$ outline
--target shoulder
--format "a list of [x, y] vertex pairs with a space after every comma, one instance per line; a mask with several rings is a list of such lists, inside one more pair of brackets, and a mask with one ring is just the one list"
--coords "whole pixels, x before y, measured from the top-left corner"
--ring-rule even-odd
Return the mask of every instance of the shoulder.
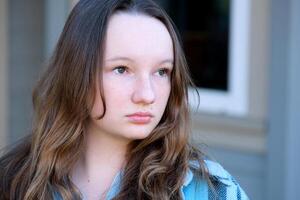
[[185, 200], [199, 199], [200, 196], [203, 199], [210, 200], [214, 199], [219, 200], [247, 200], [248, 198], [243, 190], [236, 181], [221, 165], [216, 162], [208, 160], [205, 160], [205, 168], [207, 169], [209, 177], [211, 181], [211, 187], [208, 182], [205, 178], [204, 178], [196, 174], [196, 170], [200, 168], [194, 162], [190, 162], [190, 168], [187, 173], [182, 189], [183, 196]]

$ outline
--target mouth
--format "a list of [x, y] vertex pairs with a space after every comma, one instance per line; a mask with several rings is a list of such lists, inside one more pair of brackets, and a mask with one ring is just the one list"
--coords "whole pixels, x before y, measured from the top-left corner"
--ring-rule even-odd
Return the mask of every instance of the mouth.
[[129, 120], [131, 123], [138, 124], [146, 124], [150, 123], [152, 118], [154, 117], [151, 113], [147, 112], [136, 112], [138, 113], [129, 114], [131, 115], [126, 115], [126, 116]]

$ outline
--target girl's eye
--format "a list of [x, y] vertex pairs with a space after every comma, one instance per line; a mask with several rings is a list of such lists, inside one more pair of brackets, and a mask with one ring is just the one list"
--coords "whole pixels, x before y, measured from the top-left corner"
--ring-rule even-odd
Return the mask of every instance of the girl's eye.
[[161, 76], [167, 76], [169, 73], [169, 69], [163, 68], [158, 70], [158, 75]]
[[126, 72], [127, 68], [124, 66], [119, 66], [115, 68], [114, 67], [113, 71], [118, 74], [124, 74]]

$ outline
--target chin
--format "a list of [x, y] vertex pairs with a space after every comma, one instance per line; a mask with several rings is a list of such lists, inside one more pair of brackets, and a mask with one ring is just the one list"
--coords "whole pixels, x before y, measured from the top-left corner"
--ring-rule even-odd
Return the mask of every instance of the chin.
[[122, 132], [122, 133], [120, 132], [118, 133], [123, 135], [123, 136], [133, 140], [138, 139], [143, 139], [149, 136], [152, 132], [155, 127], [155, 126], [150, 125], [146, 126], [134, 125], [135, 126], [123, 127]]
[[151, 133], [152, 132], [133, 132], [129, 133], [131, 134], [124, 136], [130, 140], [139, 140], [147, 138]]
[[129, 136], [129, 139], [132, 140], [141, 140], [146, 138], [151, 134], [140, 134], [136, 135], [133, 135]]

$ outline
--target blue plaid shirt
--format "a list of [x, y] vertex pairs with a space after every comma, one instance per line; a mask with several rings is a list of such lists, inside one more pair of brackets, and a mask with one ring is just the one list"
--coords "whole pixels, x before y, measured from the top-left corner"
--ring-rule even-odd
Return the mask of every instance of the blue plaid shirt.
[[213, 188], [209, 187], [207, 181], [194, 176], [193, 172], [190, 169], [188, 172], [184, 183], [182, 187], [182, 194], [183, 200], [247, 200], [249, 199], [245, 193], [233, 177], [219, 164], [213, 161], [205, 160], [206, 165], [214, 187]]
[[[217, 163], [212, 161], [206, 160], [205, 162], [210, 175], [212, 179], [213, 188], [209, 187], [207, 181], [198, 177], [194, 176], [193, 172], [189, 169], [185, 178], [184, 184], [181, 188], [181, 192], [183, 200], [247, 200], [249, 199], [245, 193], [239, 185], [235, 180], [222, 166]], [[118, 173], [115, 178], [109, 191], [106, 198], [108, 200], [112, 199], [120, 190], [121, 177], [121, 173]], [[54, 195], [54, 200], [61, 200], [60, 195]]]

